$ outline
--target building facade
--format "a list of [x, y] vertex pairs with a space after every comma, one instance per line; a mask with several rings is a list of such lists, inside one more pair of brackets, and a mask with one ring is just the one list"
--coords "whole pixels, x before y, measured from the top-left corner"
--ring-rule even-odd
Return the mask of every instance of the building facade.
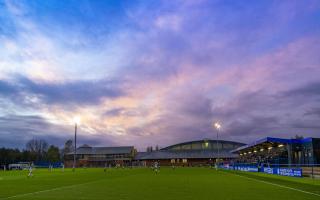
[[140, 152], [136, 154], [135, 160], [143, 164], [141, 165], [149, 166], [153, 165], [154, 161], [160, 163], [160, 165], [165, 166], [173, 165], [178, 166], [196, 166], [211, 165], [215, 163], [218, 158], [225, 161], [233, 159], [237, 157], [237, 154], [230, 153], [230, 151], [239, 147], [245, 145], [245, 144], [237, 142], [220, 140], [203, 140], [193, 141], [181, 143], [169, 146], [158, 151], [148, 152]]
[[[92, 147], [85, 145], [77, 148], [76, 155], [76, 167], [95, 167], [116, 166], [130, 166], [135, 156], [135, 150], [133, 146], [110, 147]], [[73, 167], [73, 160], [74, 152], [69, 152], [65, 157], [65, 167]]]

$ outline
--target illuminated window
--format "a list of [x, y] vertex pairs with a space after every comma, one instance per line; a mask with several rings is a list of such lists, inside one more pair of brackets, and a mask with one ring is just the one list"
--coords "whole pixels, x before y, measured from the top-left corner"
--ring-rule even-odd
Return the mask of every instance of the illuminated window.
[[187, 163], [187, 159], [182, 159], [183, 164], [184, 163]]

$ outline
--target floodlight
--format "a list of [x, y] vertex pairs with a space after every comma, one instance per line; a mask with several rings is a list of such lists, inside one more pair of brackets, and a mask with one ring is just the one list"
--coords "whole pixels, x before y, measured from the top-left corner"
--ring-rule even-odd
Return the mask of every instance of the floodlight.
[[79, 125], [81, 120], [79, 116], [75, 116], [73, 119], [74, 124], [75, 124]]
[[216, 123], [215, 121], [214, 126], [216, 129], [220, 129], [221, 127], [221, 126], [217, 121]]

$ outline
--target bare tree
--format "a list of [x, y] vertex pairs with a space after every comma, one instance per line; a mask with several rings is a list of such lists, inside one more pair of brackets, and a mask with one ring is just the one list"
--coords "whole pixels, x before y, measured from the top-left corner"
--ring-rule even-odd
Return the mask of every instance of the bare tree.
[[26, 150], [30, 152], [35, 158], [35, 159], [39, 161], [39, 160], [43, 160], [45, 158], [48, 148], [49, 145], [48, 144], [45, 140], [39, 139], [41, 140], [33, 139], [29, 141], [28, 141], [26, 145]]
[[62, 157], [65, 158], [65, 156], [69, 153], [73, 152], [74, 150], [73, 141], [70, 139], [66, 141], [64, 145], [64, 147], [62, 151], [62, 155], [63, 153]]
[[66, 154], [72, 152], [74, 150], [73, 141], [70, 139], [66, 141], [64, 145], [63, 153]]
[[301, 135], [296, 135], [292, 138], [295, 139], [303, 139], [305, 138]]
[[148, 146], [147, 148], [147, 152], [152, 152], [153, 151], [153, 147], [152, 146]]

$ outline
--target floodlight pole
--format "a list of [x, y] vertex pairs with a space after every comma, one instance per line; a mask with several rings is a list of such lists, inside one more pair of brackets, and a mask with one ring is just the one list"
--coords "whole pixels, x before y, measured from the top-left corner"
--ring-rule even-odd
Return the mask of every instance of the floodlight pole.
[[77, 123], [75, 123], [75, 128], [74, 143], [74, 151], [73, 166], [73, 171], [75, 171], [76, 165], [76, 158], [77, 144]]
[[219, 148], [219, 140], [218, 142], [219, 136], [219, 128], [217, 128], [217, 141], [216, 139], [217, 147], [217, 160], [218, 158], [217, 164], [217, 168], [219, 168], [220, 155]]

